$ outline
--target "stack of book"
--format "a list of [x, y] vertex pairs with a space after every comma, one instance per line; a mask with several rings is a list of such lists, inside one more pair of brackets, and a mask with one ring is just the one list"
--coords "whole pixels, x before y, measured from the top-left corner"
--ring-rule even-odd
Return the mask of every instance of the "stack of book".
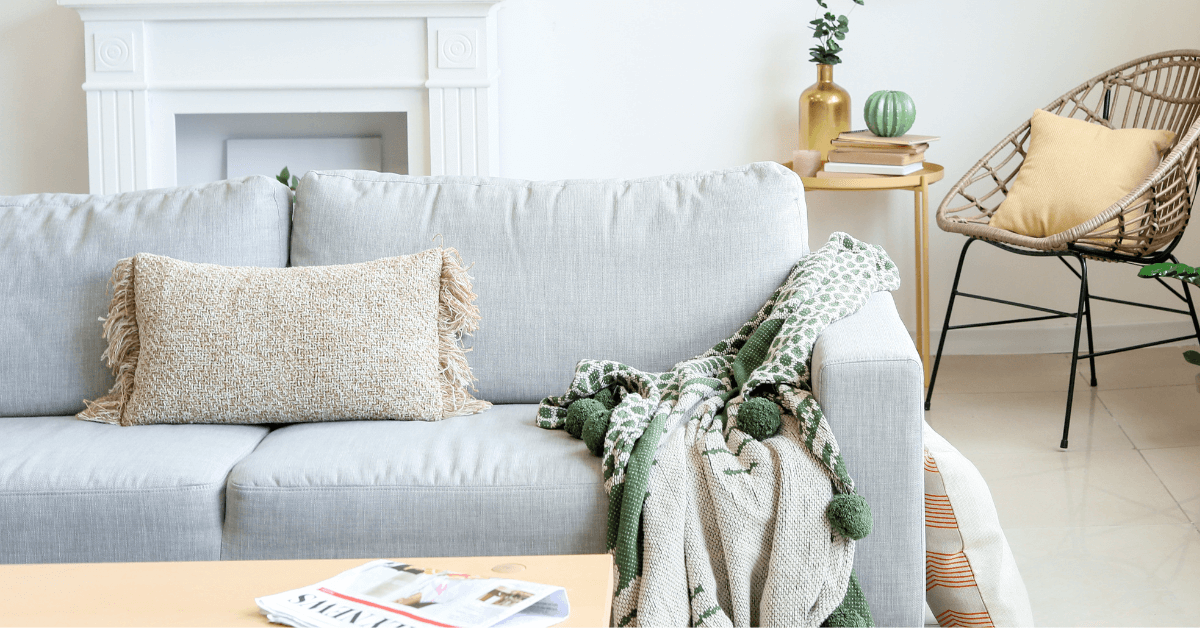
[[924, 166], [925, 152], [930, 142], [938, 140], [937, 136], [904, 135], [896, 137], [880, 137], [868, 131], [842, 132], [832, 143], [833, 149], [829, 151], [827, 162], [817, 176], [823, 178], [857, 178], [869, 176], [902, 176], [921, 170]]

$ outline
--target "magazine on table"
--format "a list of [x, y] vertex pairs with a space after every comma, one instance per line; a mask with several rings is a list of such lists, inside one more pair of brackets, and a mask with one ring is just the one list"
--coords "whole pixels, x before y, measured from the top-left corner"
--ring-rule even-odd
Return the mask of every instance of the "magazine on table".
[[565, 588], [504, 578], [489, 578], [426, 568], [388, 560], [375, 560], [310, 586], [256, 599], [257, 605], [270, 622], [304, 628], [365, 628], [438, 627], [487, 628], [495, 626], [506, 628], [543, 628], [562, 622], [570, 612]]

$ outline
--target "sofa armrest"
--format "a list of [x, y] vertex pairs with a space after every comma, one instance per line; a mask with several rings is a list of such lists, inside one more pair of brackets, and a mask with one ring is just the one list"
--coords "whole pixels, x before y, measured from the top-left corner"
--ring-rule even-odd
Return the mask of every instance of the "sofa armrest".
[[813, 391], [829, 422], [857, 491], [870, 503], [874, 518], [874, 532], [856, 546], [855, 568], [878, 626], [921, 626], [924, 619], [925, 580], [924, 495], [922, 427], [923, 370], [917, 351], [899, 316], [890, 293], [882, 292], [874, 294], [859, 311], [829, 326], [817, 339], [811, 361]]

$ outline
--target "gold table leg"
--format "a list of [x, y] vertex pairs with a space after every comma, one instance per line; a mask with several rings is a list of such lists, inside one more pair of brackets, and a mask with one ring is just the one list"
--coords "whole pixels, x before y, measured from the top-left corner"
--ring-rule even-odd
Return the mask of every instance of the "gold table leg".
[[928, 216], [928, 182], [926, 177], [922, 175], [920, 188], [914, 188], [914, 215], [916, 293], [916, 344], [923, 368], [925, 385], [928, 386], [930, 376], [929, 301], [929, 289]]

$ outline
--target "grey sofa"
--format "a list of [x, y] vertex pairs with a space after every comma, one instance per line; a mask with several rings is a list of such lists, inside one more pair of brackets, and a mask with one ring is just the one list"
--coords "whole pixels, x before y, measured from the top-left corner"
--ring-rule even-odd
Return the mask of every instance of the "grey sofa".
[[[564, 390], [579, 358], [613, 358], [647, 370], [662, 370], [709, 347], [751, 316], [809, 247], [803, 191], [798, 178], [779, 165], [764, 163], [723, 171], [625, 181], [535, 182], [457, 177], [422, 178], [354, 171], [308, 173], [294, 193], [264, 176], [194, 187], [106, 196], [50, 195], [0, 197], [0, 430], [0, 563], [538, 554], [604, 552], [605, 504], [599, 463], [577, 439], [532, 425], [538, 400]], [[416, 252], [437, 244], [456, 247], [472, 267], [482, 320], [470, 357], [481, 397], [497, 404], [488, 413], [436, 422], [348, 422], [268, 426], [180, 425], [120, 427], [82, 422], [71, 416], [110, 385], [97, 318], [106, 313], [105, 284], [115, 260], [143, 251], [199, 262], [264, 266], [342, 264]], [[818, 341], [813, 359], [814, 386], [860, 489], [875, 511], [875, 532], [857, 546], [856, 567], [880, 625], [919, 625], [923, 619], [924, 565], [920, 362], [889, 294], [879, 292], [861, 311], [829, 327]]]

